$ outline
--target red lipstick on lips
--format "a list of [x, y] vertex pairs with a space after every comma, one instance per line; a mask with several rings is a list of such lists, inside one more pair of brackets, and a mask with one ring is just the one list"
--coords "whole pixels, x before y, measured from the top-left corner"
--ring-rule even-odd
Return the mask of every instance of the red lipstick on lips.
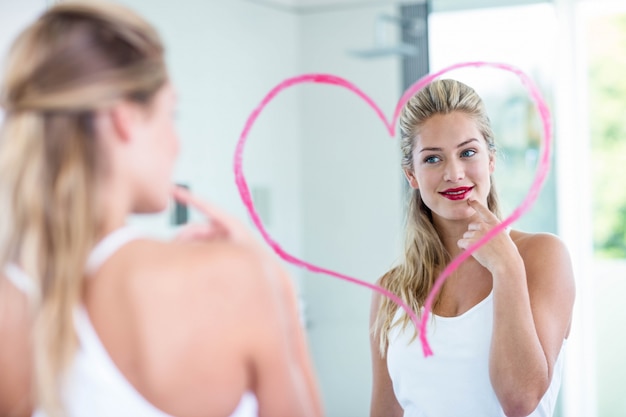
[[457, 188], [451, 188], [439, 193], [441, 195], [444, 197], [454, 201], [463, 200], [467, 197], [474, 187], [459, 187]]

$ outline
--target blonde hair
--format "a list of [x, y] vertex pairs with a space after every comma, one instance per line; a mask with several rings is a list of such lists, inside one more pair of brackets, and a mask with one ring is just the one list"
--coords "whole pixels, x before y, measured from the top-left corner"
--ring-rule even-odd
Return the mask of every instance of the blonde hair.
[[94, 124], [96, 112], [120, 100], [128, 100], [148, 106], [156, 93], [167, 81], [162, 44], [155, 30], [135, 13], [120, 5], [91, 2], [62, 2], [52, 7], [18, 37], [10, 51], [1, 86], [0, 102], [6, 113], [0, 136], [0, 267], [13, 262], [20, 266], [33, 281], [36, 292], [32, 300], [35, 323], [33, 337], [36, 401], [50, 415], [60, 415], [62, 411], [58, 389], [62, 377], [76, 350], [77, 343], [73, 322], [73, 311], [81, 300], [86, 259], [97, 238], [101, 221], [95, 202], [99, 174], [104, 166], [98, 155], [98, 139]]
[[[419, 189], [413, 189], [409, 197], [407, 213], [404, 255], [400, 263], [381, 279], [380, 285], [399, 297], [416, 312], [419, 312], [432, 288], [437, 277], [450, 261], [450, 255], [444, 246], [433, 221], [431, 211], [423, 202]], [[432, 82], [413, 96], [404, 107], [400, 117], [402, 169], [413, 171], [413, 152], [419, 129], [434, 115], [455, 112], [462, 112], [472, 117], [487, 143], [490, 152], [495, 153], [494, 137], [483, 101], [472, 88], [456, 80], [445, 79]], [[381, 355], [385, 356], [389, 331], [398, 324], [404, 329], [411, 322], [406, 314], [402, 319], [394, 323], [393, 319], [398, 306], [391, 300], [384, 298], [380, 305], [373, 331], [379, 338]], [[492, 177], [491, 187], [487, 200], [489, 209], [500, 218], [500, 213], [498, 200]]]

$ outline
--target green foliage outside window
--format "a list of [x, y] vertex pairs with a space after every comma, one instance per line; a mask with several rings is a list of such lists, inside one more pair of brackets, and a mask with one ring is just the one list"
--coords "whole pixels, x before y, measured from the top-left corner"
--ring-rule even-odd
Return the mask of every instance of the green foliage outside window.
[[[588, 50], [589, 62], [589, 102], [592, 154], [593, 177], [592, 181], [594, 242], [595, 257], [611, 259], [626, 259], [626, 14], [597, 18], [590, 22]], [[581, 153], [580, 158], [587, 157]]]

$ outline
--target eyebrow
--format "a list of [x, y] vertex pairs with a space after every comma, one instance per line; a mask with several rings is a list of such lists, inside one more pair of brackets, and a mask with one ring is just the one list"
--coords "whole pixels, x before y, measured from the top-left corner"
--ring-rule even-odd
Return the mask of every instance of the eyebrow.
[[[424, 148], [423, 148], [419, 151], [420, 153], [426, 151], [440, 151], [444, 150], [442, 148], [434, 147], [426, 147]], [[460, 148], [474, 141], [478, 141], [479, 140], [475, 138], [471, 138], [457, 145], [457, 148]]]

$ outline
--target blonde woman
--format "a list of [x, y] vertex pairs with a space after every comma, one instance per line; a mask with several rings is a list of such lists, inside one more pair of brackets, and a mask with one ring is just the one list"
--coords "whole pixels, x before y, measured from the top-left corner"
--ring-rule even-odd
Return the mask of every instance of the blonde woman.
[[[547, 234], [533, 234], [512, 230], [500, 233], [466, 260], [445, 283], [433, 309], [433, 318], [428, 327], [428, 337], [435, 356], [424, 358], [411, 321], [395, 304], [376, 295], [373, 299], [371, 314], [372, 333], [373, 389], [371, 417], [471, 417], [522, 416], [547, 417], [553, 414], [561, 379], [564, 351], [570, 327], [575, 290], [569, 253], [557, 237]], [[500, 222], [498, 202], [492, 177], [495, 167], [495, 144], [489, 120], [482, 101], [473, 89], [455, 80], [437, 80], [421, 90], [406, 104], [401, 115], [402, 167], [412, 190], [408, 213], [403, 261], [380, 279], [380, 284], [399, 296], [417, 312], [421, 310], [435, 280], [452, 258], [478, 240]]]
[[179, 144], [172, 119], [177, 100], [164, 63], [163, 48], [156, 31], [134, 12], [113, 4], [88, 2], [63, 2], [52, 7], [21, 34], [12, 48], [2, 82], [1, 101], [6, 114], [0, 140], [0, 363], [0, 416], [177, 417], [214, 416], [321, 416], [322, 411], [289, 279], [271, 257], [262, 252], [245, 229], [230, 217], [179, 189], [172, 192], [178, 200], [202, 210], [211, 220], [203, 229], [195, 229], [174, 243], [146, 239], [125, 225], [129, 213], [151, 213], [165, 209], [172, 194], [171, 175]]

